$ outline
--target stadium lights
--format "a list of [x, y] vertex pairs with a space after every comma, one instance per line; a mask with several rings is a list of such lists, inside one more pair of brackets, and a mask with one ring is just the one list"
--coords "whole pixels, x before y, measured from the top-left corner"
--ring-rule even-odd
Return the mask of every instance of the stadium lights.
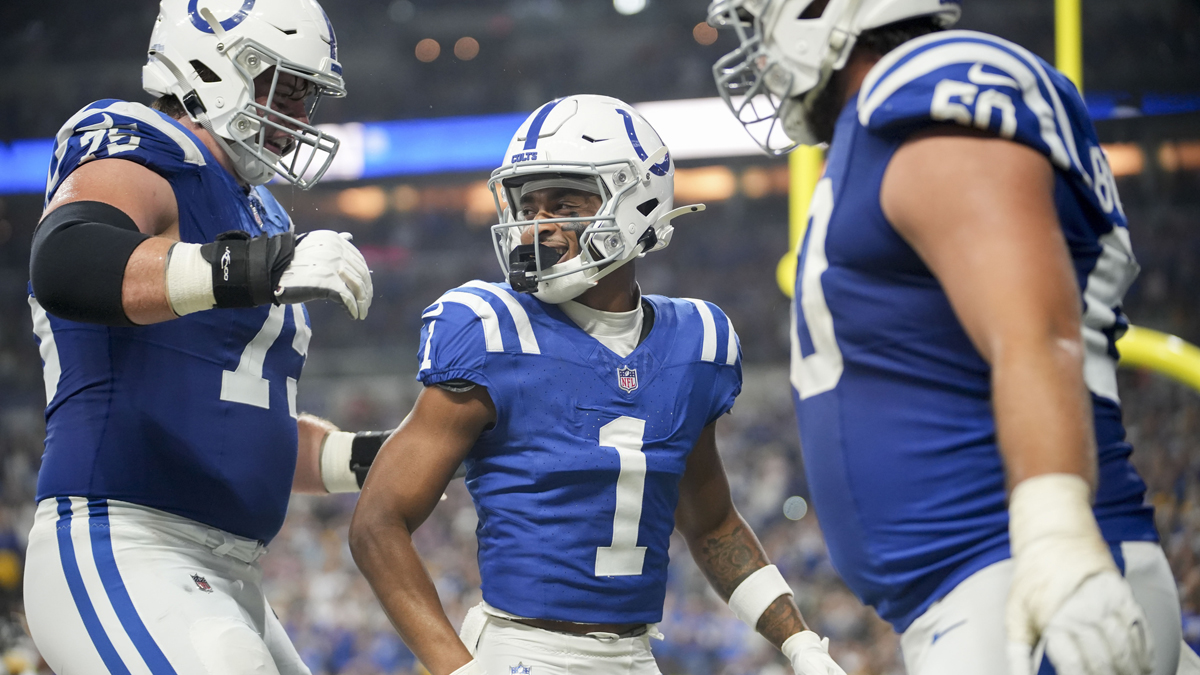
[[[383, 178], [393, 176], [486, 171], [496, 168], [513, 133], [529, 115], [525, 112], [331, 125], [317, 125], [341, 141], [340, 149], [324, 178], [325, 182]], [[700, 160], [733, 157], [759, 157], [768, 160], [718, 97], [633, 104], [660, 133], [675, 160]], [[39, 193], [45, 189], [47, 167], [54, 148], [53, 138], [0, 141], [0, 194]], [[1165, 172], [1200, 170], [1200, 141], [1168, 141], [1153, 149], [1131, 144], [1105, 144], [1115, 175], [1135, 175], [1154, 162]], [[1142, 112], [1146, 115], [1200, 111], [1200, 95], [1194, 100], [1178, 96], [1173, 99], [1161, 96], [1147, 102], [1143, 95]], [[1095, 119], [1109, 119], [1117, 115], [1109, 97], [1098, 95], [1088, 99]], [[759, 176], [743, 177], [747, 196], [775, 191], [774, 182], [768, 189]], [[435, 40], [430, 46], [440, 52]]]
[[644, 10], [647, 4], [647, 0], [613, 0], [613, 5], [617, 12], [626, 16], [636, 14]]
[[694, 40], [699, 44], [706, 46], [713, 44], [717, 40], [718, 36], [717, 30], [713, 27], [702, 21], [695, 25], [692, 32]]
[[419, 41], [415, 48], [415, 55], [418, 60], [425, 63], [429, 63], [437, 59], [440, 54], [441, 48], [439, 43], [435, 40], [431, 38], [426, 38]]
[[478, 56], [480, 49], [479, 43], [475, 38], [467, 36], [459, 39], [455, 44], [453, 50], [455, 57], [462, 61], [469, 61]]

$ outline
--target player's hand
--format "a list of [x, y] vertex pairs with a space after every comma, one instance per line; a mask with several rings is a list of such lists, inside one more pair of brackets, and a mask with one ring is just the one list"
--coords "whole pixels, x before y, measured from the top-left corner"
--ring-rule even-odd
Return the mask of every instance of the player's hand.
[[275, 292], [276, 300], [282, 304], [295, 304], [317, 299], [340, 300], [353, 319], [365, 319], [372, 299], [373, 289], [370, 272], [362, 255], [350, 242], [352, 235], [324, 229], [298, 235], [293, 260], [282, 276]]
[[1033, 645], [1044, 645], [1046, 657], [1053, 663], [1059, 675], [1145, 675], [1151, 672], [1152, 656], [1146, 620], [1125, 579], [1120, 575], [1090, 509], [1088, 485], [1076, 475], [1052, 474], [1027, 479], [1015, 488], [1009, 504], [1014, 566], [1013, 579], [1006, 608], [1010, 671], [1014, 675], [1030, 675], [1037, 670]]
[[793, 635], [786, 640], [781, 647], [782, 652], [791, 662], [795, 675], [846, 675], [845, 671], [833, 661], [828, 652], [828, 638], [821, 639], [816, 633], [810, 631], [804, 631]]

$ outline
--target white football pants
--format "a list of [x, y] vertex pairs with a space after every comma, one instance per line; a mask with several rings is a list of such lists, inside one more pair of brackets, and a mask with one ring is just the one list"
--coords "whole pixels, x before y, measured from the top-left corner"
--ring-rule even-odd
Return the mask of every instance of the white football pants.
[[261, 585], [262, 571], [255, 562], [265, 551], [264, 545], [171, 514], [123, 502], [74, 498], [50, 498], [39, 503], [28, 545], [25, 573], [24, 596], [29, 629], [37, 647], [52, 670], [59, 675], [310, 675], [264, 596]]
[[485, 611], [485, 603], [472, 608], [465, 617], [460, 635], [468, 649], [489, 675], [661, 675], [650, 648], [651, 636], [661, 638], [653, 624], [642, 636], [621, 638], [608, 634], [574, 635], [550, 631], [525, 625]]
[[[966, 671], [976, 675], [1009, 675], [1006, 645], [1005, 606], [1010, 585], [1013, 565], [1011, 559], [993, 564], [968, 577], [911, 624], [900, 639], [908, 675], [960, 675]], [[1181, 612], [1174, 578], [1159, 544], [1152, 542], [1123, 542], [1121, 546], [1125, 576], [1148, 621], [1155, 655], [1153, 675], [1199, 675], [1192, 659], [1180, 659], [1181, 649], [1191, 649], [1182, 643]]]

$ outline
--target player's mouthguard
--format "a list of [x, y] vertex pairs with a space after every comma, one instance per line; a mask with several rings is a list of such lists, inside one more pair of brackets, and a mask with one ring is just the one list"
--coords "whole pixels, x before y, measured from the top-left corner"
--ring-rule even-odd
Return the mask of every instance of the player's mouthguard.
[[[537, 273], [556, 264], [561, 256], [559, 252], [547, 246], [540, 244], [524, 244], [514, 247], [509, 256], [509, 284], [515, 291], [527, 293], [536, 291], [538, 286]], [[539, 259], [542, 265], [541, 269], [537, 268]]]

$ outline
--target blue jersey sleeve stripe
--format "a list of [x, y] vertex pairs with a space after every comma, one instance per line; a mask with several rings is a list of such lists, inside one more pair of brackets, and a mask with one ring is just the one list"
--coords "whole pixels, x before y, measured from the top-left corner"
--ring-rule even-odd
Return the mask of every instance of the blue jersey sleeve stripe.
[[64, 573], [70, 592], [85, 628], [102, 661], [112, 675], [130, 675], [130, 671], [122, 660], [100, 622], [99, 618], [88, 594], [79, 569], [71, 536], [72, 514], [72, 503], [68, 497], [57, 497], [59, 519], [56, 525], [60, 556]]
[[149, 632], [134, 606], [117, 566], [113, 550], [109, 525], [107, 500], [99, 499], [88, 502], [93, 558], [110, 602], [124, 629], [153, 675], [177, 675], [175, 670]]
[[703, 334], [702, 346], [700, 360], [714, 362], [716, 359], [717, 343], [716, 326], [712, 312], [705, 301], [691, 298], [683, 298], [695, 306], [702, 322]]
[[472, 280], [463, 286], [486, 292], [502, 301], [507, 309], [514, 323], [522, 352], [528, 354], [541, 354], [540, 348], [527, 312], [511, 294], [503, 289], [492, 284], [477, 280]]
[[1058, 130], [1053, 109], [1042, 95], [1037, 77], [1031, 69], [1016, 57], [995, 46], [960, 41], [936, 46], [913, 57], [884, 77], [868, 95], [860, 95], [859, 122], [864, 126], [869, 126], [871, 117], [890, 97], [907, 84], [946, 66], [970, 63], [983, 63], [1007, 73], [1019, 83], [1024, 102], [1039, 118], [1041, 136], [1055, 165], [1063, 169], [1071, 169], [1071, 160], [1064, 141]]
[[489, 352], [504, 352], [503, 340], [498, 316], [492, 305], [480, 296], [463, 291], [452, 291], [443, 295], [439, 301], [460, 304], [470, 308], [480, 320], [483, 327], [485, 339], [485, 349]]

